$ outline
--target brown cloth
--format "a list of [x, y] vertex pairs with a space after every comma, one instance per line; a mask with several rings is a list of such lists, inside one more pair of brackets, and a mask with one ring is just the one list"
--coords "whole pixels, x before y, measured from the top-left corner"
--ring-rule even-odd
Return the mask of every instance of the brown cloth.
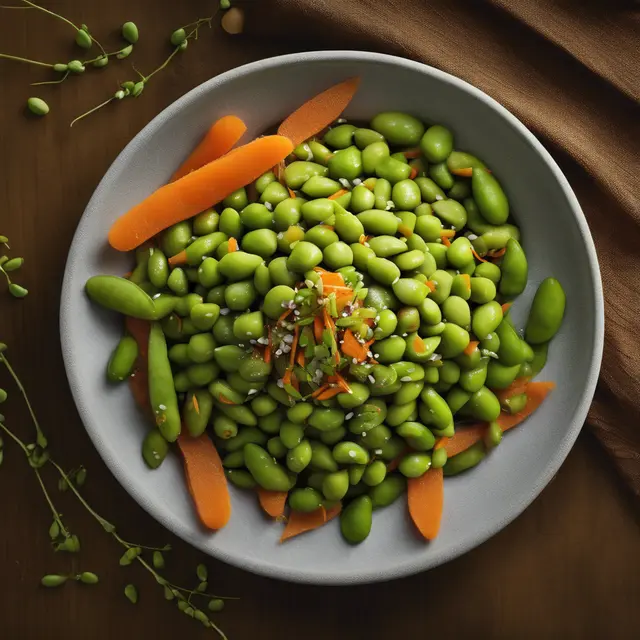
[[373, 50], [404, 56], [433, 66], [464, 79], [496, 99], [523, 121], [545, 144], [565, 172], [583, 208], [596, 243], [602, 274], [606, 306], [606, 338], [601, 374], [588, 422], [635, 493], [640, 498], [640, 108], [640, 4], [631, 0], [260, 0], [249, 3], [247, 31], [253, 35], [293, 39], [302, 50], [336, 48]]

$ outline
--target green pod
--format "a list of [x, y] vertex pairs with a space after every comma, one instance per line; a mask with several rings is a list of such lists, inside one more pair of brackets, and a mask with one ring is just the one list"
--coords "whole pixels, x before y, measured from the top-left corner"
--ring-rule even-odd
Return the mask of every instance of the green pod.
[[532, 347], [534, 354], [534, 356], [530, 364], [531, 368], [531, 377], [535, 376], [539, 374], [545, 366], [547, 359], [549, 343], [545, 342], [540, 344], [534, 344]]
[[486, 168], [485, 164], [475, 156], [469, 153], [461, 151], [452, 151], [446, 159], [447, 163], [447, 166], [451, 172], [457, 174], [461, 169], [478, 168]]
[[371, 122], [371, 129], [381, 134], [390, 144], [402, 147], [414, 147], [418, 145], [424, 133], [425, 128], [421, 121], [414, 117], [406, 113], [389, 111], [381, 113], [375, 116]]
[[220, 230], [219, 231], [200, 237], [193, 241], [185, 250], [187, 264], [191, 266], [199, 266], [204, 258], [213, 254], [223, 242], [228, 241], [228, 236]]
[[[234, 439], [238, 436], [239, 430], [237, 423], [227, 416], [221, 415], [216, 415], [212, 421], [213, 430], [216, 436], [224, 440], [229, 440]], [[242, 446], [251, 440], [261, 445], [264, 440], [253, 431], [243, 430], [243, 437], [239, 442], [243, 442]], [[237, 447], [238, 443], [234, 441], [232, 444], [233, 451], [228, 457], [238, 455], [242, 455], [242, 464], [239, 466], [244, 466], [244, 457], [242, 449]]]
[[213, 352], [213, 357], [222, 370], [226, 372], [233, 372], [238, 370], [242, 362], [247, 356], [247, 351], [236, 345], [223, 345], [215, 348]]
[[506, 196], [500, 184], [494, 176], [485, 169], [479, 168], [474, 168], [472, 174], [472, 189], [473, 197], [483, 218], [493, 225], [500, 225], [506, 223], [509, 216], [509, 204]]
[[163, 437], [169, 442], [176, 441], [181, 430], [181, 422], [176, 393], [168, 354], [166, 341], [160, 324], [153, 322], [150, 328], [148, 352], [148, 369], [150, 402], [155, 421]]
[[373, 509], [382, 508], [390, 505], [406, 491], [406, 481], [403, 476], [393, 475], [388, 475], [381, 483], [371, 488], [369, 492], [369, 496], [371, 500]]
[[499, 286], [499, 290], [502, 295], [509, 297], [514, 297], [522, 293], [526, 286], [528, 275], [528, 265], [525, 253], [517, 240], [511, 238], [507, 241], [506, 250], [501, 265], [501, 278]]
[[107, 369], [107, 377], [110, 382], [120, 382], [126, 380], [132, 373], [139, 353], [137, 341], [130, 336], [124, 336], [119, 342], [114, 351], [109, 361]]
[[526, 359], [525, 343], [519, 336], [509, 320], [508, 314], [495, 330], [500, 340], [500, 344], [498, 352], [498, 357], [500, 362], [507, 366], [521, 365]]
[[183, 411], [183, 416], [184, 422], [191, 436], [196, 437], [200, 436], [205, 430], [211, 416], [213, 408], [213, 399], [210, 393], [203, 389], [191, 392], [187, 397]]
[[229, 405], [241, 405], [244, 401], [243, 394], [232, 388], [228, 382], [224, 380], [217, 380], [210, 383], [208, 388], [211, 395], [217, 402]]
[[354, 544], [358, 544], [364, 541], [368, 536], [370, 532], [372, 523], [372, 502], [370, 497], [366, 495], [361, 495], [353, 500], [342, 512], [340, 518], [341, 533], [347, 542]]
[[428, 423], [437, 429], [444, 429], [453, 422], [453, 417], [450, 409], [446, 401], [430, 386], [425, 386], [420, 397], [422, 402], [425, 406], [429, 417]]
[[[251, 427], [255, 427], [257, 425], [258, 421], [256, 417], [250, 409], [250, 408], [245, 405], [232, 405], [218, 402], [217, 407], [219, 411], [239, 424]], [[230, 374], [230, 376], [235, 374]]]
[[494, 359], [490, 359], [487, 369], [487, 377], [485, 383], [489, 389], [506, 389], [518, 376], [521, 365], [517, 364], [512, 366], [507, 366]]
[[486, 455], [485, 447], [483, 442], [478, 442], [462, 452], [448, 459], [443, 468], [443, 472], [445, 476], [453, 476], [474, 467], [482, 461]]
[[534, 297], [525, 331], [526, 341], [534, 345], [538, 345], [547, 342], [553, 338], [561, 326], [565, 311], [566, 297], [563, 289], [559, 281], [553, 278], [547, 278], [540, 285]]
[[157, 312], [153, 300], [136, 284], [126, 279], [115, 276], [103, 275], [90, 277], [85, 286], [85, 291], [91, 300], [106, 308], [131, 317], [147, 320], [156, 320]]
[[453, 133], [447, 128], [441, 125], [435, 125], [428, 128], [422, 137], [420, 143], [420, 149], [427, 160], [431, 163], [439, 163], [445, 161], [453, 150]]
[[265, 489], [272, 491], [288, 491], [290, 487], [290, 480], [288, 475], [284, 468], [276, 462], [268, 452], [256, 444], [248, 443], [244, 448], [245, 464], [253, 477], [259, 485]]
[[[417, 406], [415, 399], [403, 404], [393, 404], [388, 407], [387, 414], [385, 421], [390, 427], [395, 427], [409, 420], [416, 413]], [[425, 386], [421, 383], [413, 383], [418, 385]]]

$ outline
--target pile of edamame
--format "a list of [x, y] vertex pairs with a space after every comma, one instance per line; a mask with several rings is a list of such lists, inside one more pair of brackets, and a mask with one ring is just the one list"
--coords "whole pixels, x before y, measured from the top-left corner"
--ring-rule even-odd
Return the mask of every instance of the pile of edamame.
[[[475, 466], [503, 435], [496, 420], [502, 411], [516, 414], [527, 404], [526, 392], [501, 404], [495, 392], [510, 386], [518, 377], [534, 377], [545, 365], [548, 344], [561, 325], [566, 300], [560, 282], [550, 277], [539, 286], [523, 338], [510, 319], [507, 306], [526, 288], [528, 262], [501, 183], [478, 157], [454, 148], [454, 134], [443, 125], [428, 126], [409, 114], [388, 112], [377, 115], [367, 128], [341, 121], [322, 137], [297, 146], [279, 181], [272, 171], [226, 198], [220, 205], [163, 231], [154, 246], [138, 249], [136, 266], [128, 279], [100, 275], [87, 282], [87, 292], [97, 302], [127, 315], [152, 321], [149, 345], [149, 397], [158, 428], [150, 432], [142, 446], [143, 459], [153, 468], [159, 466], [183, 424], [194, 437], [208, 432], [221, 453], [228, 480], [238, 488], [287, 491], [289, 509], [308, 512], [342, 503], [341, 530], [347, 542], [361, 543], [370, 533], [373, 510], [390, 505], [405, 491], [406, 481], [439, 467], [449, 476]], [[488, 439], [449, 459], [444, 448], [433, 449], [438, 438], [455, 434], [455, 425], [466, 420], [489, 422]], [[135, 340], [125, 335], [107, 367], [110, 380], [119, 381], [131, 376], [138, 352]], [[184, 251], [186, 263], [178, 265], [167, 259]]]

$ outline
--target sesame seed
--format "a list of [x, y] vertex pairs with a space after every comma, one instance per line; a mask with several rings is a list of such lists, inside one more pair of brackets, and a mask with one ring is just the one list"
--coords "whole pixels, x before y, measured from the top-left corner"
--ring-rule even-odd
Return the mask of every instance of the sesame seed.
[[408, 332], [407, 334], [406, 332], [402, 334], [402, 337], [408, 337]]
[[358, 362], [357, 358], [352, 358], [352, 362], [353, 364], [357, 364]]
[[374, 384], [375, 383], [375, 379], [372, 375], [368, 375], [367, 378], [368, 379], [370, 383]]
[[283, 341], [286, 343], [291, 344], [293, 341], [293, 336], [291, 335], [286, 335], [283, 337]]
[[352, 182], [354, 186], [358, 186], [358, 185], [362, 184], [362, 180], [358, 178], [357, 178], [352, 181]]
[[354, 416], [354, 412], [349, 412], [349, 413], [345, 415], [345, 420], [349, 420], [353, 418]]
[[284, 388], [284, 383], [282, 379], [278, 379], [276, 385], [280, 388]]
[[344, 118], [339, 118], [336, 120], [336, 124], [343, 124], [347, 122], [348, 121]]
[[355, 458], [356, 456], [356, 452], [352, 450], [348, 452], [348, 456], [352, 458]]
[[159, 404], [158, 407], [159, 409], [164, 411], [165, 409], [166, 411], [166, 406], [163, 404]]
[[467, 235], [467, 237], [471, 242], [479, 237], [475, 234], [471, 233], [472, 234]]
[[230, 309], [228, 308], [222, 308], [220, 311], [220, 315], [225, 316], [229, 314], [230, 313]]
[[443, 196], [442, 196], [438, 194], [435, 197], [435, 199], [439, 201], [439, 200], [443, 200]]
[[374, 452], [376, 455], [381, 455], [383, 451], [381, 450], [383, 449], [375, 449]]
[[248, 391], [248, 395], [252, 395], [258, 392], [257, 389], [251, 389]]
[[269, 202], [265, 202], [264, 205], [267, 210], [272, 211], [273, 209], [273, 205]]
[[410, 382], [412, 380], [411, 377], [412, 376], [404, 376], [399, 380], [402, 382]]
[[162, 294], [158, 293], [156, 294], [151, 298], [154, 300], [158, 299], [161, 295]]
[[282, 349], [278, 349], [275, 354], [278, 357], [282, 355], [283, 354], [283, 350]]
[[377, 359], [380, 357], [378, 353], [374, 353], [373, 356], [376, 360]]

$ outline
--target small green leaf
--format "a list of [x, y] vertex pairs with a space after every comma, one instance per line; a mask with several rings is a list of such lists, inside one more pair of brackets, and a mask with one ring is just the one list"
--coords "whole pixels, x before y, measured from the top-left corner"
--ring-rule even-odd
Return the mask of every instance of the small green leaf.
[[179, 46], [182, 42], [186, 41], [186, 33], [185, 29], [181, 28], [173, 32], [170, 38], [170, 41], [173, 46]]
[[119, 59], [124, 59], [126, 58], [132, 53], [133, 49], [133, 45], [130, 44], [122, 49], [116, 54], [116, 58]]
[[196, 588], [196, 591], [201, 593], [206, 592], [208, 586], [208, 582], [206, 581], [207, 580], [200, 582]]
[[196, 569], [196, 574], [198, 578], [201, 582], [206, 581], [208, 577], [208, 571], [205, 565], [203, 564], [199, 564]]
[[191, 606], [187, 606], [187, 607], [183, 612], [190, 617], [194, 617], [194, 610]]
[[177, 604], [179, 610], [183, 612], [188, 608], [189, 608], [189, 603], [185, 600], [179, 600]]
[[173, 592], [169, 587], [165, 586], [164, 589], [164, 595], [165, 599], [169, 601], [173, 600], [175, 596], [174, 596]]
[[100, 581], [98, 577], [95, 573], [89, 572], [84, 572], [79, 575], [77, 579], [81, 582], [85, 584], [92, 585], [96, 584]]
[[164, 558], [161, 552], [157, 551], [154, 551], [152, 559], [152, 561], [154, 568], [159, 569], [160, 569], [164, 568], [165, 564]]
[[51, 525], [49, 529], [49, 535], [52, 540], [54, 540], [58, 538], [60, 534], [60, 528], [58, 522], [54, 520]]
[[83, 467], [81, 468], [80, 468], [75, 477], [75, 482], [77, 486], [83, 486], [86, 480], [87, 472], [87, 470]]
[[77, 31], [75, 41], [77, 45], [85, 49], [90, 49], [93, 43], [93, 41], [87, 30], [85, 29], [83, 24], [83, 28]]
[[227, 10], [231, 7], [231, 3], [230, 0], [220, 0], [220, 5], [219, 5], [221, 10]]
[[209, 620], [205, 613], [200, 610], [195, 610], [194, 613], [194, 618], [200, 622], [204, 625], [208, 627], [209, 625]]
[[41, 582], [42, 586], [49, 587], [47, 588], [57, 587], [62, 585], [68, 580], [68, 576], [57, 575], [53, 574], [49, 574], [42, 577]]
[[[6, 272], [10, 272], [15, 271], [21, 268], [24, 263], [24, 259], [20, 257], [18, 258], [14, 258], [9, 260], [5, 263], [3, 267]], [[31, 99], [34, 100], [40, 100], [40, 102], [45, 102], [38, 99]], [[47, 106], [47, 110], [45, 113], [49, 111]], [[43, 114], [37, 114], [40, 115], [45, 115]]]
[[208, 605], [208, 609], [213, 612], [220, 612], [224, 608], [225, 604], [223, 600], [218, 598], [209, 601]]
[[136, 587], [131, 584], [127, 584], [124, 590], [124, 594], [131, 603], [136, 604], [138, 601], [138, 593]]
[[28, 290], [20, 285], [12, 282], [9, 286], [9, 291], [14, 297], [18, 298], [22, 298], [28, 296]]
[[0, 388], [0, 404], [6, 401], [8, 396], [7, 392], [4, 389]]

